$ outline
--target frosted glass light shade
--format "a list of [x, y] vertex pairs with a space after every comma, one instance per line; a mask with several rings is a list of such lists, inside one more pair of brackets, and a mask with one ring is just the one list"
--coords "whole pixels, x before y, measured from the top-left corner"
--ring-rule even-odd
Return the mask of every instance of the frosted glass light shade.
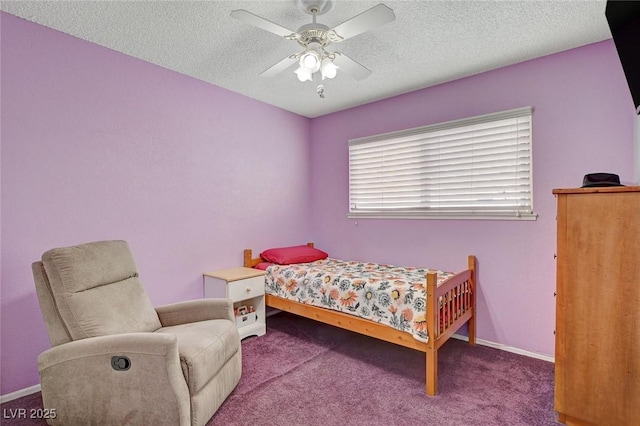
[[319, 70], [321, 65], [320, 59], [318, 55], [315, 51], [306, 51], [300, 58], [300, 67], [306, 69], [309, 73], [313, 73]]
[[337, 71], [338, 67], [328, 58], [325, 58], [322, 62], [321, 69], [322, 77], [323, 81], [326, 78], [332, 79], [333, 78], [337, 75]]
[[302, 67], [300, 67], [294, 72], [296, 73], [299, 80], [299, 81], [303, 82], [308, 80], [309, 81], [313, 80], [312, 79], [312, 73], [311, 73]]

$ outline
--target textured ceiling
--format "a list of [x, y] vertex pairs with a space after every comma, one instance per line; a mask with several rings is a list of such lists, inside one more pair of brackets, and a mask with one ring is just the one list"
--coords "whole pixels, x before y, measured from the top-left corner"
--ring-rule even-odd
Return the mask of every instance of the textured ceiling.
[[[611, 38], [604, 14], [606, 0], [562, 0], [414, 1], [383, 0], [384, 4], [395, 10], [396, 20], [377, 29], [329, 46], [331, 50], [342, 51], [374, 72], [364, 80], [356, 81], [343, 73], [325, 82], [326, 98], [320, 99], [316, 93], [314, 83], [298, 81], [292, 69], [270, 78], [258, 76], [262, 71], [301, 48], [297, 43], [243, 23], [230, 17], [231, 10], [244, 9], [292, 30], [311, 22], [311, 17], [298, 10], [295, 0], [235, 1], [3, 1], [1, 7], [3, 11], [196, 78], [308, 117], [314, 117], [512, 64]], [[332, 27], [376, 5], [380, 1], [338, 0], [332, 10], [318, 18], [318, 22]]]

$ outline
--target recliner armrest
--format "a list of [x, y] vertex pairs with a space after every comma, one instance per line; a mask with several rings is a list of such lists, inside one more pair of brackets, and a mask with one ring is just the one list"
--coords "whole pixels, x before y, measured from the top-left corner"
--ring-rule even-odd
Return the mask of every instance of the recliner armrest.
[[157, 307], [156, 311], [163, 327], [215, 319], [228, 319], [235, 322], [233, 311], [233, 303], [231, 299], [222, 298], [216, 299], [208, 298], [176, 303]]
[[106, 424], [152, 424], [169, 423], [187, 426], [190, 422], [190, 404], [189, 391], [182, 371], [178, 351], [176, 335], [156, 333], [126, 333], [82, 339], [56, 346], [40, 354], [38, 361], [44, 408], [55, 409], [55, 419], [48, 419], [49, 424], [81, 424], [89, 418], [98, 418]]
[[78, 340], [53, 347], [41, 353], [38, 358], [38, 366], [41, 371], [54, 365], [88, 357], [108, 354], [129, 353], [144, 354], [152, 356], [162, 356], [171, 355], [172, 350], [178, 355], [177, 340], [175, 335], [146, 332], [137, 332], [95, 337]]

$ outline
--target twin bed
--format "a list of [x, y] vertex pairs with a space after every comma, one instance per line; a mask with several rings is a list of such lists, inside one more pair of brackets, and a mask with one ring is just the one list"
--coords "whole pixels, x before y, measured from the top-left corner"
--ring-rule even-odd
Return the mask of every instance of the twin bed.
[[[438, 382], [438, 350], [463, 324], [468, 323], [469, 344], [475, 345], [475, 256], [468, 256], [468, 268], [458, 273], [451, 273], [429, 269], [392, 266], [366, 262], [344, 261], [327, 257], [325, 252], [315, 250], [312, 243], [307, 243], [308, 250], [325, 254], [319, 258], [301, 256], [302, 263], [290, 262], [265, 263], [266, 259], [262, 257], [254, 257], [250, 249], [244, 250], [244, 266], [252, 268], [258, 267], [266, 270], [265, 286], [267, 306], [423, 352], [426, 354], [426, 393], [431, 396], [436, 395]], [[299, 247], [290, 249], [304, 249], [304, 245]]]

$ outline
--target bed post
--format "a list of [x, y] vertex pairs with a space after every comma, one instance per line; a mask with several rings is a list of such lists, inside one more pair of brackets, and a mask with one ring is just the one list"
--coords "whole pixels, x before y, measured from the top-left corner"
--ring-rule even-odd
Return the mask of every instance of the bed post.
[[476, 275], [476, 258], [472, 255], [468, 255], [468, 268], [471, 272], [471, 274], [469, 282], [471, 294], [471, 307], [473, 311], [468, 323], [468, 336], [470, 345], [475, 345], [476, 323], [476, 287], [475, 283]]
[[244, 252], [244, 267], [251, 268], [252, 266], [252, 250], [250, 249], [245, 249]]
[[437, 352], [437, 344], [436, 344], [438, 332], [438, 310], [436, 294], [437, 284], [437, 274], [434, 272], [428, 272], [426, 278], [427, 283], [426, 318], [428, 338], [426, 354], [426, 391], [429, 396], [435, 396], [437, 393], [438, 376], [437, 369], [438, 365]]

